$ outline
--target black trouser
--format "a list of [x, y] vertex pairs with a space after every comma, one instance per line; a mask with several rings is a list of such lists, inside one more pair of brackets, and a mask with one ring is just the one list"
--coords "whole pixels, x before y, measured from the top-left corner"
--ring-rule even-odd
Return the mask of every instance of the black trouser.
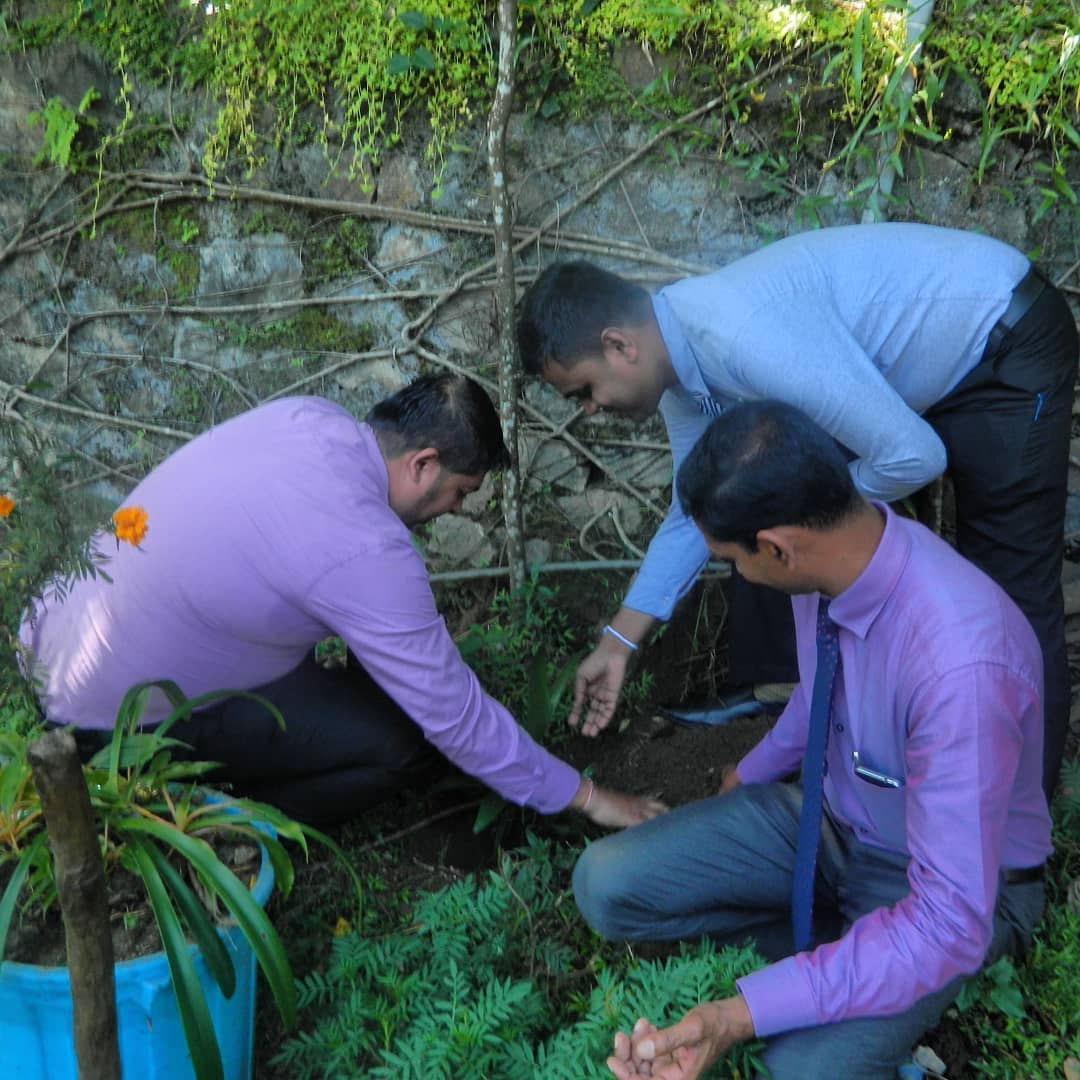
[[[284, 732], [263, 705], [248, 698], [233, 697], [172, 726], [168, 734], [190, 745], [191, 749], [173, 752], [177, 759], [220, 762], [222, 766], [206, 776], [211, 783], [229, 783], [235, 793], [274, 805], [295, 819], [321, 827], [350, 819], [402, 787], [415, 784], [445, 761], [425, 740], [420, 728], [394, 703], [350, 654], [347, 668], [329, 670], [316, 663], [311, 655], [291, 673], [254, 691], [277, 706], [287, 724]], [[75, 732], [79, 754], [86, 760], [109, 741], [112, 732], [84, 730]]]
[[[1068, 728], [1070, 695], [1061, 586], [1070, 433], [1078, 348], [1076, 325], [1066, 300], [1049, 285], [993, 353], [988, 353], [958, 386], [923, 415], [945, 444], [955, 494], [957, 550], [1001, 585], [1031, 622], [1043, 651], [1045, 732], [1043, 783], [1049, 797], [1056, 785]], [[798, 678], [789, 598], [780, 593], [739, 580], [732, 583], [731, 622], [739, 628], [728, 649], [733, 681], [794, 681]]]
[[1067, 303], [1057, 290], [1048, 286], [993, 354], [986, 355], [956, 389], [924, 415], [946, 446], [955, 496], [958, 551], [1000, 584], [1030, 620], [1043, 651], [1045, 732], [1043, 781], [1048, 797], [1056, 785], [1068, 729], [1070, 694], [1061, 585], [1070, 436], [1078, 351], [1076, 324]]

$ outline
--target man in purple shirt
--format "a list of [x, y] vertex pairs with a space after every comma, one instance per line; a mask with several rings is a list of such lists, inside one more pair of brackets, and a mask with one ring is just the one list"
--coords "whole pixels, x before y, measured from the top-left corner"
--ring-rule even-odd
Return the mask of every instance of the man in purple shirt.
[[[1000, 587], [927, 529], [858, 494], [839, 446], [805, 414], [787, 404], [767, 400], [735, 406], [713, 422], [678, 472], [677, 489], [683, 509], [702, 531], [713, 556], [734, 562], [747, 579], [792, 594], [801, 681], [775, 726], [725, 777], [721, 793], [589, 846], [574, 871], [575, 898], [588, 923], [609, 938], [672, 940], [710, 935], [724, 942], [753, 935], [772, 964], [739, 980], [735, 997], [699, 1005], [673, 1027], [659, 1032], [646, 1018], [617, 1038], [609, 1069], [622, 1080], [640, 1076], [678, 1080], [696, 1078], [732, 1044], [755, 1036], [767, 1039], [763, 1058], [774, 1080], [892, 1077], [919, 1035], [935, 1024], [965, 978], [1000, 955], [1021, 953], [1043, 908], [1042, 866], [1051, 851], [1049, 814], [1042, 788], [1042, 661], [1031, 625]], [[838, 631], [839, 663], [828, 722], [823, 812], [814, 880], [814, 935], [809, 949], [793, 955], [790, 916], [802, 786], [782, 781], [800, 766], [806, 747], [817, 647], [817, 611], [823, 597]]]
[[[496, 411], [479, 384], [457, 375], [425, 376], [373, 408], [365, 424], [331, 401], [312, 397], [279, 400], [247, 412], [202, 434], [154, 469], [133, 491], [127, 505], [144, 508], [150, 529], [138, 548], [97, 537], [105, 576], [82, 580], [37, 604], [20, 631], [49, 723], [76, 726], [84, 753], [105, 743], [123, 694], [139, 681], [171, 679], [190, 697], [217, 690], [256, 690], [278, 706], [287, 724], [282, 731], [262, 704], [231, 697], [177, 724], [170, 733], [190, 745], [193, 758], [223, 763], [215, 778], [230, 781], [239, 792], [274, 804], [301, 820], [323, 825], [351, 817], [405, 783], [429, 746], [512, 801], [549, 814], [573, 806], [608, 828], [633, 824], [664, 809], [655, 801], [604, 790], [535, 743], [502, 706], [486, 694], [461, 658], [435, 605], [424, 562], [412, 543], [411, 528], [453, 509], [507, 458]], [[313, 661], [312, 647], [330, 634], [342, 637], [351, 655], [345, 671], [329, 671]], [[144, 725], [159, 723], [170, 711], [165, 696], [155, 689], [143, 716]]]

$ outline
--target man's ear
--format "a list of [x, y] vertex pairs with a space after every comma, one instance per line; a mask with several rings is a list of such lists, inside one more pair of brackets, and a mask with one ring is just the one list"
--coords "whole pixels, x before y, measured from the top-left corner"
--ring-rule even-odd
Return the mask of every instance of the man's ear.
[[636, 362], [638, 354], [638, 344], [635, 335], [631, 332], [619, 327], [609, 327], [602, 330], [601, 339], [603, 354], [606, 361], [621, 360], [632, 363]]
[[796, 530], [785, 526], [779, 526], [761, 530], [755, 535], [759, 546], [764, 546], [765, 550], [782, 563], [790, 570], [797, 562], [799, 546], [797, 542]]
[[439, 451], [433, 447], [427, 447], [419, 450], [407, 452], [404, 464], [407, 478], [414, 483], [422, 483], [431, 476], [433, 470], [437, 470], [440, 466]]

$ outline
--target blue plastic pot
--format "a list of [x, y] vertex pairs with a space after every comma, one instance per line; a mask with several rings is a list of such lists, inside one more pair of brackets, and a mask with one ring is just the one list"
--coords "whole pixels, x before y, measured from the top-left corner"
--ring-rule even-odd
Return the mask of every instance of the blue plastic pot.
[[[66, 968], [7, 962], [0, 965], [0, 1078], [15, 1080], [78, 1080], [69, 976]], [[164, 952], [116, 964], [115, 973], [120, 1055], [124, 1080], [193, 1080], [194, 1074]], [[226, 1080], [250, 1080], [252, 1068], [257, 962], [239, 927], [220, 931], [232, 957], [236, 973], [236, 988], [232, 998], [225, 999], [195, 946], [191, 946], [219, 1043]], [[251, 894], [260, 905], [266, 904], [274, 883], [273, 869], [265, 854]]]

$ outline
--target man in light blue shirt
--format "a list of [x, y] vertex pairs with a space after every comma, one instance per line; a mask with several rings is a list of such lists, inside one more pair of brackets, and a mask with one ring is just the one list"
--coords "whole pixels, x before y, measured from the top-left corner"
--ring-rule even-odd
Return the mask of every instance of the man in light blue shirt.
[[[775, 398], [799, 408], [829, 432], [851, 456], [850, 471], [860, 494], [887, 502], [903, 498], [948, 469], [955, 487], [958, 549], [1004, 587], [1032, 623], [1044, 654], [1047, 728], [1043, 779], [1049, 792], [1056, 781], [1068, 722], [1069, 692], [1060, 583], [1071, 411], [1077, 362], [1077, 329], [1068, 305], [1019, 251], [986, 236], [915, 224], [883, 224], [826, 229], [788, 237], [713, 273], [672, 284], [651, 297], [642, 288], [585, 262], [557, 263], [543, 272], [522, 300], [517, 334], [524, 364], [590, 413], [603, 409], [641, 418], [660, 410], [669, 432], [675, 471], [713, 417], [739, 401]], [[620, 610], [578, 672], [571, 721], [595, 735], [612, 717], [631, 652], [689, 589], [708, 556], [703, 539], [674, 501]]]

